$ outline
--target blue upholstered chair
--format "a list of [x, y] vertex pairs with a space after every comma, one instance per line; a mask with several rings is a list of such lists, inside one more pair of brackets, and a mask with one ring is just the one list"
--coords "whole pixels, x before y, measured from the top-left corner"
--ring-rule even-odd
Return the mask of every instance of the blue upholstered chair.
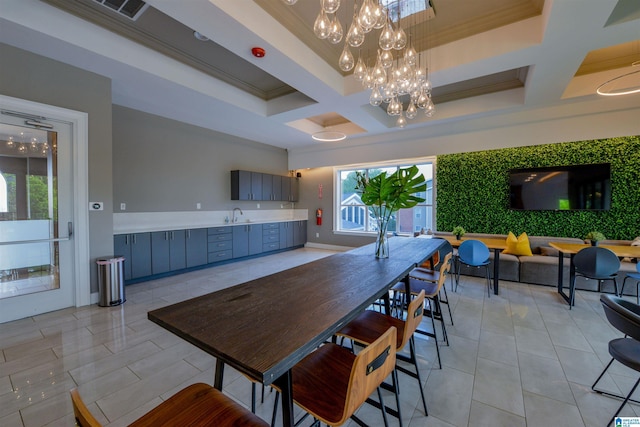
[[615, 253], [608, 249], [596, 246], [592, 246], [581, 250], [575, 255], [573, 261], [575, 268], [575, 275], [570, 286], [570, 307], [574, 305], [575, 295], [575, 280], [576, 276], [581, 276], [598, 281], [598, 292], [601, 291], [602, 282], [606, 280], [613, 280], [615, 288], [615, 295], [619, 296], [616, 278], [618, 270], [620, 269], [620, 262]]
[[459, 282], [460, 272], [460, 266], [465, 265], [469, 267], [481, 268], [485, 268], [485, 275], [487, 282], [488, 295], [491, 296], [491, 285], [489, 265], [490, 252], [487, 246], [479, 240], [465, 240], [460, 245], [458, 249], [458, 255], [456, 261], [456, 291]]
[[625, 283], [628, 278], [631, 278], [632, 280], [636, 280], [636, 288], [637, 304], [640, 304], [640, 296], [638, 293], [640, 290], [640, 263], [636, 263], [636, 268], [637, 272], [635, 273], [628, 273], [623, 281], [622, 286], [620, 292], [620, 296], [623, 296], [623, 294]]

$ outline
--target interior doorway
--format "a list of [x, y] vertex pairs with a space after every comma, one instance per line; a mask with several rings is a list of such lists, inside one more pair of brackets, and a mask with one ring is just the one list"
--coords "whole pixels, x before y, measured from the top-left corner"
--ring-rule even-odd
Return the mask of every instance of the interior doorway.
[[0, 97], [1, 104], [0, 127], [0, 323], [68, 307], [90, 304], [87, 208], [86, 194], [87, 171], [86, 140], [86, 114], [7, 97]]

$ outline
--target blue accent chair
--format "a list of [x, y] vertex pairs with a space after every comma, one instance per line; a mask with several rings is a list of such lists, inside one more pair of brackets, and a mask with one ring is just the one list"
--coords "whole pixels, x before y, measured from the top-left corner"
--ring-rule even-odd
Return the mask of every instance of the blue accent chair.
[[491, 283], [489, 266], [490, 262], [490, 252], [487, 246], [480, 241], [470, 239], [462, 242], [458, 249], [458, 255], [456, 261], [456, 292], [459, 281], [460, 273], [460, 266], [465, 265], [469, 267], [484, 268], [487, 282], [488, 296], [491, 297]]

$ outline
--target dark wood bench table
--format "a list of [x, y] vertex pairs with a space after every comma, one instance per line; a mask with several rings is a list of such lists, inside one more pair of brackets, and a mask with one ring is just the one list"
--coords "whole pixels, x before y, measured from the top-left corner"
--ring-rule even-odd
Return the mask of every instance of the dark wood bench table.
[[217, 358], [214, 387], [221, 390], [225, 363], [264, 385], [274, 383], [282, 390], [283, 426], [293, 426], [293, 406], [290, 370], [294, 365], [380, 297], [386, 295], [389, 288], [405, 277], [416, 264], [425, 260], [447, 242], [439, 239], [418, 239], [397, 237], [391, 239], [390, 259], [375, 259], [373, 245], [334, 255], [219, 291], [148, 312], [149, 319]]

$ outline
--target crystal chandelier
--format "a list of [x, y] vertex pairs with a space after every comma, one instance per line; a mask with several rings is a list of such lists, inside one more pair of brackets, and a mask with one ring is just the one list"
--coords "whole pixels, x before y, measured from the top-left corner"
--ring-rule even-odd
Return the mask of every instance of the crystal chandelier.
[[[363, 0], [358, 8], [358, 0], [354, 1], [354, 14], [346, 35], [337, 15], [341, 0], [320, 0], [320, 10], [313, 27], [314, 32], [318, 38], [327, 40], [333, 44], [338, 44], [344, 39], [344, 47], [338, 61], [339, 68], [344, 72], [353, 71], [354, 76], [366, 88], [371, 90], [370, 104], [377, 107], [386, 102], [388, 115], [397, 117], [396, 125], [403, 128], [409, 119], [415, 118], [418, 114], [419, 110], [423, 110], [426, 117], [431, 117], [435, 111], [431, 93], [431, 85], [428, 73], [428, 66], [422, 67], [419, 56], [406, 33], [401, 26], [400, 3], [408, 0], [396, 0], [398, 18], [396, 25], [392, 22], [388, 7], [383, 5], [383, 0]], [[379, 30], [377, 55], [375, 63], [368, 66], [360, 54], [356, 63], [350, 48], [357, 48], [363, 45], [367, 34], [374, 34], [373, 30]], [[294, 5], [298, 0], [281, 0], [288, 5]]]

